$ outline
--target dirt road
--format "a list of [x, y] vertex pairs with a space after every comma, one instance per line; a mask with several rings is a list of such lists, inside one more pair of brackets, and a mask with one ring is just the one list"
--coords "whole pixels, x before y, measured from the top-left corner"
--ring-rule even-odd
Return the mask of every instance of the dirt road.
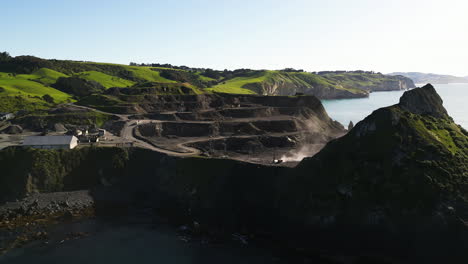
[[129, 115], [117, 114], [106, 112], [89, 107], [78, 105], [71, 103], [67, 105], [69, 105], [80, 108], [105, 114], [116, 116], [122, 121], [126, 122], [121, 132], [120, 137], [125, 141], [133, 143], [136, 146], [147, 149], [167, 154], [168, 155], [182, 157], [187, 157], [197, 155], [201, 153], [198, 149], [193, 148], [182, 145], [178, 146], [182, 148], [187, 152], [178, 152], [158, 147], [137, 138], [134, 135], [135, 128], [139, 125], [150, 123], [157, 120], [133, 120], [129, 119]]

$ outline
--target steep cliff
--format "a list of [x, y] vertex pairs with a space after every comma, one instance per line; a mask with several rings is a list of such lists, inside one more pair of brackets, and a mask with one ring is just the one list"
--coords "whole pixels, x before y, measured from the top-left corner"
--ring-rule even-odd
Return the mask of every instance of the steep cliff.
[[345, 136], [329, 143], [322, 151], [312, 158], [304, 160], [296, 169], [298, 183], [288, 187], [296, 191], [296, 198], [301, 196], [297, 190], [301, 186], [308, 186], [302, 192], [303, 203], [299, 204], [287, 214], [299, 216], [296, 220], [303, 225], [333, 225], [349, 230], [353, 229], [379, 234], [374, 238], [391, 247], [396, 245], [386, 244], [393, 239], [404, 241], [407, 253], [419, 257], [429, 256], [427, 250], [434, 250], [434, 254], [443, 254], [439, 251], [447, 246], [456, 252], [452, 257], [456, 258], [461, 257], [463, 248], [467, 241], [468, 197], [466, 190], [468, 183], [468, 133], [453, 122], [442, 105], [442, 101], [431, 85], [407, 92], [402, 97], [399, 104], [378, 110], [359, 123]]

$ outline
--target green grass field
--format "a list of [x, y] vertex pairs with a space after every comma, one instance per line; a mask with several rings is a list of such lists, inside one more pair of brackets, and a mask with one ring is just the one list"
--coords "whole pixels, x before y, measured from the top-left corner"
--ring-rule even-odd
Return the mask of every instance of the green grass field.
[[153, 67], [148, 67], [132, 66], [120, 64], [107, 63], [87, 62], [83, 62], [81, 63], [87, 64], [94, 65], [92, 64], [99, 65], [104, 65], [117, 66], [121, 67], [126, 70], [133, 72], [134, 76], [139, 79], [147, 81], [155, 82], [168, 83], [173, 83], [176, 81], [169, 80], [160, 76], [160, 73], [151, 69], [167, 69], [169, 68]]
[[84, 79], [98, 82], [106, 88], [117, 87], [127, 87], [132, 86], [136, 83], [135, 82], [128, 80], [123, 79], [118, 77], [105, 74], [100, 72], [94, 71], [90, 71], [86, 72], [82, 72], [75, 75], [80, 78]]
[[13, 74], [5, 73], [0, 73], [0, 111], [12, 112], [23, 109], [29, 110], [46, 108], [51, 105], [42, 100], [42, 96], [47, 94], [53, 97], [55, 103], [60, 103], [73, 101], [71, 96], [56, 89], [47, 86], [39, 82], [51, 83], [53, 79], [61, 77], [61, 74], [47, 69], [39, 69], [41, 70], [28, 75], [18, 75], [14, 76]]
[[200, 80], [205, 82], [216, 81], [215, 79], [201, 75], [200, 73], [196, 73], [196, 74]]
[[57, 81], [58, 78], [63, 77], [68, 77], [68, 76], [62, 73], [50, 69], [44, 68], [42, 68], [30, 74], [20, 74], [16, 76], [16, 78], [21, 79], [29, 80], [33, 80], [37, 82], [39, 82], [47, 86], [49, 86], [53, 84]]
[[257, 94], [253, 91], [242, 87], [246, 86], [244, 85], [259, 83], [266, 81], [268, 77], [273, 73], [269, 71], [265, 71], [252, 76], [244, 77], [237, 77], [226, 81], [205, 90], [209, 91], [221, 93], [244, 94]]
[[154, 82], [169, 83], [175, 83], [175, 81], [169, 80], [165, 78], [161, 77], [159, 72], [151, 70], [151, 68], [147, 67], [127, 66], [125, 66], [128, 70], [133, 72], [136, 78], [141, 79], [148, 81]]
[[256, 83], [261, 85], [266, 84], [273, 85], [277, 84], [288, 85], [292, 87], [305, 87], [311, 89], [320, 87], [322, 89], [329, 89], [346, 90], [353, 93], [362, 93], [362, 90], [354, 88], [351, 86], [344, 86], [315, 74], [304, 72], [292, 72], [270, 71], [261, 71], [250, 76], [233, 78], [205, 90], [209, 91], [222, 93], [243, 94], [255, 94], [255, 91], [248, 89], [254, 87]]
[[49, 87], [37, 82], [24, 79], [17, 78], [9, 76], [4, 73], [0, 73], [0, 85], [3, 89], [0, 95], [10, 95], [14, 96], [18, 95], [33, 96], [38, 96], [40, 97], [46, 94], [48, 94], [54, 98], [58, 102], [62, 102], [66, 101], [71, 98], [71, 96], [56, 89]]

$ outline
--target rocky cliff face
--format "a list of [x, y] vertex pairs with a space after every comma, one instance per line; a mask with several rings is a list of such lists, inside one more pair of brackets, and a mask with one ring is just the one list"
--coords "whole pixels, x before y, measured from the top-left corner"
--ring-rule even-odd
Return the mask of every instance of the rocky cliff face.
[[424, 256], [427, 250], [440, 250], [449, 244], [458, 251], [451, 257], [461, 257], [461, 249], [468, 239], [465, 222], [468, 216], [468, 197], [465, 189], [468, 184], [468, 133], [453, 122], [442, 105], [442, 101], [431, 85], [404, 93], [398, 105], [380, 109], [359, 123], [344, 137], [331, 142], [316, 156], [303, 161], [297, 168], [300, 184], [312, 187], [302, 193], [310, 200], [297, 207], [291, 215], [301, 215], [303, 225], [331, 225], [349, 229], [359, 227], [366, 233], [373, 229], [380, 234], [379, 241], [387, 244], [391, 239], [405, 240], [408, 254]]
[[400, 99], [399, 107], [408, 111], [415, 114], [422, 115], [429, 115], [438, 118], [444, 119], [448, 118], [448, 114], [443, 105], [443, 101], [437, 93], [432, 85], [428, 84], [422, 89], [416, 89], [406, 92]]
[[380, 83], [378, 83], [374, 85], [362, 87], [366, 90], [373, 91], [387, 91], [402, 90], [406, 90], [411, 89], [416, 87], [413, 81], [410, 79], [406, 77], [400, 76], [391, 76], [393, 77], [388, 76], [388, 80], [386, 80]]

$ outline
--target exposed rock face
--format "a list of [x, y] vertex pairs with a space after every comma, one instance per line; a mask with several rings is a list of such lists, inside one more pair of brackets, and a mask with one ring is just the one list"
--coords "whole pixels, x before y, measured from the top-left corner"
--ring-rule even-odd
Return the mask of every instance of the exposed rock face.
[[432, 85], [429, 84], [420, 89], [416, 89], [406, 92], [400, 99], [399, 106], [404, 109], [415, 114], [424, 115], [430, 115], [439, 118], [444, 118], [448, 117], [447, 112], [443, 106], [443, 102]]
[[[303, 149], [302, 156], [312, 155], [332, 139], [342, 135], [346, 132], [341, 124], [331, 119], [327, 114], [320, 101], [315, 96], [284, 97], [254, 96], [204, 96], [191, 98], [204, 98], [203, 103], [196, 103], [195, 107], [209, 107], [202, 110], [193, 109], [189, 112], [181, 112], [152, 115], [148, 116], [161, 118], [160, 120], [138, 126], [135, 133], [139, 138], [163, 149], [185, 153], [183, 145], [190, 146], [200, 150], [203, 155], [223, 157], [229, 156], [244, 160], [270, 165], [275, 156], [293, 154], [300, 151], [295, 147]], [[290, 162], [299, 162], [300, 158], [288, 160]]]
[[348, 125], [348, 131], [352, 130], [354, 128], [354, 124], [351, 120], [350, 123]]
[[[117, 96], [116, 101], [121, 100], [122, 104], [116, 106], [115, 101], [107, 101], [107, 98], [100, 98], [99, 105], [95, 105], [89, 104], [89, 106], [106, 111], [115, 113], [136, 114], [141, 114], [165, 112], [169, 111], [188, 112], [199, 112], [217, 108], [225, 108], [254, 107], [260, 105], [265, 106], [289, 108], [296, 108], [306, 106], [313, 108], [322, 103], [315, 96], [271, 96], [249, 95], [223, 94], [176, 95], [169, 95], [151, 94], [149, 89], [141, 89], [113, 88], [104, 92], [108, 95]], [[138, 101], [131, 101], [132, 98], [138, 98]], [[88, 105], [85, 101], [81, 103]], [[124, 96], [128, 94], [134, 96]]]
[[386, 80], [379, 84], [370, 86], [368, 87], [363, 87], [364, 89], [372, 91], [387, 91], [402, 90], [406, 90], [411, 89], [416, 87], [413, 81], [410, 79], [406, 77], [400, 76], [394, 76], [390, 77], [389, 75], [390, 80]]
[[99, 83], [95, 81], [88, 80], [82, 79], [78, 77], [70, 77], [66, 78], [61, 76], [53, 86], [55, 88], [64, 92], [78, 96], [86, 96], [90, 95], [94, 93], [99, 93], [104, 91], [106, 88]]
[[62, 124], [61, 123], [58, 123], [54, 124], [51, 128], [52, 131], [59, 132], [67, 132], [67, 131], [66, 127]]

